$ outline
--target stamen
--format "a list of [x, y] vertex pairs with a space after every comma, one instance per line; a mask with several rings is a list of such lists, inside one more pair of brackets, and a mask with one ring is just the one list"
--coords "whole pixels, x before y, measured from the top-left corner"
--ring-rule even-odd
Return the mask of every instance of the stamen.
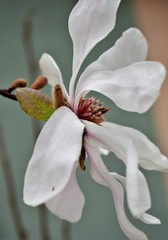
[[86, 113], [88, 112], [82, 114], [84, 115], [81, 116], [85, 117], [89, 117], [93, 114], [90, 112]]
[[79, 102], [78, 107], [78, 111], [77, 113], [79, 118], [82, 119], [90, 121], [95, 123], [98, 124], [102, 123], [104, 120], [103, 114], [104, 114], [111, 109], [109, 108], [103, 107], [103, 103], [101, 103], [99, 99], [97, 100], [93, 97], [87, 99], [82, 97]]

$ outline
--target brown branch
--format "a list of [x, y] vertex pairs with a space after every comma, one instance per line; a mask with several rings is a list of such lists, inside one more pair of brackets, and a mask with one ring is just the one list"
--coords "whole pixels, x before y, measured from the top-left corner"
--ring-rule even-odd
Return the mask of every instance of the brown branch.
[[2, 169], [4, 176], [8, 198], [8, 200], [10, 207], [14, 224], [16, 231], [20, 240], [26, 240], [27, 238], [27, 233], [23, 225], [23, 221], [21, 217], [21, 213], [20, 212], [18, 203], [16, 198], [17, 194], [15, 186], [13, 174], [9, 157], [8, 156], [7, 151], [5, 145], [5, 141], [3, 135], [3, 130], [0, 124], [0, 157]]
[[[32, 36], [33, 38], [33, 17], [34, 17], [36, 13], [36, 9], [32, 7], [28, 11], [23, 22], [22, 31], [22, 38], [25, 55], [28, 66], [30, 81], [31, 85], [33, 83], [38, 74], [38, 65], [36, 60], [33, 42]], [[48, 223], [47, 212], [46, 208], [44, 205], [40, 205], [38, 209], [39, 209], [39, 221], [40, 225], [41, 237], [44, 240], [49, 240], [50, 238]], [[32, 119], [32, 125], [34, 137], [34, 142], [35, 142], [41, 130], [41, 128], [39, 124], [36, 120]]]
[[17, 101], [16, 95], [11, 93], [10, 89], [0, 89], [0, 95], [9, 99]]

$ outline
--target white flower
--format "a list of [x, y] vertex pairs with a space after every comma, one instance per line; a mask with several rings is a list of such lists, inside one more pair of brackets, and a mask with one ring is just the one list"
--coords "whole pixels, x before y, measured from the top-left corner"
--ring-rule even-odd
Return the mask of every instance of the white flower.
[[[116, 0], [79, 0], [69, 16], [69, 30], [73, 43], [73, 67], [68, 94], [66, 90], [58, 67], [50, 55], [44, 54], [39, 62], [43, 75], [48, 78], [49, 83], [54, 90], [56, 85], [61, 87], [67, 105], [56, 110], [44, 126], [37, 140], [34, 151], [26, 172], [24, 188], [24, 200], [27, 205], [35, 206], [45, 203], [49, 210], [62, 219], [72, 222], [78, 221], [81, 217], [84, 201], [84, 197], [78, 185], [76, 178], [76, 169], [79, 165], [84, 169], [85, 152], [91, 165], [91, 175], [94, 180], [110, 189], [114, 199], [118, 220], [123, 231], [129, 239], [138, 240], [147, 239], [146, 235], [131, 224], [125, 215], [124, 206], [124, 189], [126, 193], [128, 206], [133, 216], [147, 223], [157, 224], [161, 221], [145, 212], [151, 207], [151, 201], [148, 186], [143, 173], [139, 170], [139, 166], [148, 170], [164, 170], [168, 168], [168, 159], [160, 153], [159, 149], [137, 130], [104, 121], [103, 115], [108, 109], [93, 98], [85, 98], [86, 94], [91, 90], [99, 92], [111, 99], [118, 107], [128, 111], [142, 113], [148, 110], [155, 101], [159, 94], [160, 88], [165, 76], [165, 69], [161, 63], [145, 61], [147, 53], [147, 43], [139, 29], [131, 28], [124, 32], [122, 36], [112, 48], [102, 54], [98, 60], [89, 65], [81, 75], [75, 88], [75, 83], [80, 67], [87, 55], [96, 44], [107, 36], [115, 27], [116, 14], [120, 1]], [[101, 152], [106, 150], [113, 152], [126, 165], [126, 177], [108, 171], [101, 157]]]

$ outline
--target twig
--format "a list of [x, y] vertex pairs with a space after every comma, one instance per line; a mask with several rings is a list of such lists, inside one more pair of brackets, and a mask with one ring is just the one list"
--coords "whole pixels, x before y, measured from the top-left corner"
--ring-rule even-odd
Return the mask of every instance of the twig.
[[9, 99], [17, 101], [16, 95], [14, 94], [12, 94], [9, 90], [11, 89], [0, 89], [0, 95], [4, 97], [9, 98]]
[[7, 193], [8, 195], [8, 199], [15, 227], [17, 233], [20, 240], [26, 240], [27, 238], [27, 233], [23, 225], [23, 223], [20, 212], [18, 203], [16, 197], [17, 196], [16, 189], [15, 187], [13, 174], [9, 157], [8, 156], [7, 151], [5, 145], [5, 141], [3, 135], [3, 130], [0, 124], [0, 158], [6, 186]]
[[34, 18], [37, 12], [35, 7], [30, 7], [32, 8], [29, 8], [23, 22], [22, 33], [22, 40], [25, 53], [26, 60], [28, 65], [30, 81], [32, 84], [33, 82], [37, 76], [38, 71], [38, 67], [37, 60], [36, 60], [34, 48], [33, 41], [32, 36], [33, 38], [33, 16]]
[[[29, 74], [31, 85], [37, 76], [38, 72], [38, 67], [36, 59], [35, 54], [32, 37], [33, 27], [33, 17], [34, 17], [36, 13], [36, 9], [33, 7], [29, 9], [23, 23], [22, 32], [22, 38], [25, 54], [25, 55], [29, 70]], [[49, 240], [50, 238], [48, 225], [48, 221], [46, 208], [44, 205], [40, 205], [38, 209], [39, 209], [39, 218], [41, 234], [41, 238], [44, 240]], [[32, 124], [34, 136], [34, 141], [36, 141], [37, 137], [38, 136], [41, 129], [41, 128], [38, 122], [33, 119], [32, 120]]]

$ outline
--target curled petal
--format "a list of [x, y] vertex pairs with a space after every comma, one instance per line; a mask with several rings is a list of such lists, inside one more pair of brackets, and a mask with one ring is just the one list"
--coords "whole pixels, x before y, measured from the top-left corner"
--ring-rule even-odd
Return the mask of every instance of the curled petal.
[[[143, 221], [143, 216], [146, 211], [151, 207], [151, 202], [150, 195], [147, 183], [145, 178], [143, 174], [139, 171], [138, 166], [141, 158], [140, 151], [143, 151], [145, 157], [145, 149], [137, 149], [137, 146], [133, 139], [123, 131], [123, 127], [116, 124], [109, 123], [105, 122], [100, 126], [87, 121], [83, 121], [86, 126], [86, 132], [89, 139], [90, 136], [91, 140], [89, 142], [90, 145], [98, 147], [102, 147], [107, 149], [114, 153], [117, 157], [123, 161], [126, 166], [126, 188], [128, 204], [130, 210], [133, 216]], [[151, 152], [151, 157], [157, 157], [159, 156]], [[149, 155], [148, 151], [146, 154]], [[160, 160], [158, 157], [158, 162]]]
[[[152, 143], [144, 134], [137, 130], [132, 128], [121, 126], [114, 124], [116, 130], [122, 131], [124, 135], [127, 135], [133, 142], [136, 148], [137, 154], [138, 152], [139, 163], [141, 167], [148, 170], [167, 171], [168, 169], [168, 158], [161, 154], [161, 153], [157, 146]], [[104, 126], [111, 128], [111, 124], [106, 122], [105, 124], [104, 122]]]
[[74, 167], [78, 161], [80, 155], [82, 143], [82, 138], [83, 134], [84, 126], [77, 117], [69, 108], [65, 107], [60, 107], [51, 117], [44, 126], [37, 140], [33, 154], [28, 166], [25, 177], [24, 188], [24, 202], [29, 205], [34, 206], [47, 202], [65, 189], [70, 180]]
[[126, 216], [124, 209], [124, 193], [122, 185], [109, 173], [102, 160], [98, 149], [92, 147], [90, 144], [89, 137], [88, 139], [86, 135], [85, 141], [86, 139], [85, 145], [85, 149], [87, 153], [90, 160], [91, 168], [91, 175], [95, 181], [99, 183], [108, 187], [111, 191], [113, 195], [115, 205], [117, 214], [117, 217], [121, 228], [127, 237], [131, 240], [147, 240], [147, 239], [146, 235], [131, 224]]
[[136, 62], [142, 61], [146, 59], [147, 53], [147, 49], [148, 49], [146, 40], [143, 35], [138, 29], [134, 28], [131, 28], [126, 31], [123, 34], [116, 42], [114, 46], [107, 51], [102, 54], [98, 59], [87, 67], [81, 76], [78, 82], [76, 90], [76, 94], [77, 94], [79, 90], [77, 89], [81, 89], [80, 85], [92, 74], [95, 72], [106, 71], [115, 71], [119, 69], [127, 66]]
[[145, 223], [150, 224], [161, 224], [160, 220], [157, 218], [149, 214], [146, 213], [145, 212], [142, 216], [141, 220]]
[[114, 101], [116, 105], [122, 109], [129, 111], [142, 113], [146, 111], [150, 108], [157, 98], [160, 92], [160, 89], [165, 77], [165, 70], [164, 66], [160, 63], [156, 62], [139, 62], [123, 68], [116, 71], [102, 71], [93, 73], [83, 80], [78, 90], [78, 94], [76, 97], [76, 102], [89, 91], [93, 90], [101, 93], [108, 97], [113, 101]]
[[[150, 224], [159, 224], [161, 223], [159, 219], [153, 216], [146, 213], [144, 213], [140, 215], [139, 218], [139, 219], [145, 223]], [[114, 173], [110, 173], [110, 175], [111, 175], [117, 180], [121, 183], [125, 190], [127, 191], [126, 184], [126, 178], [118, 174], [113, 172]], [[142, 197], [145, 195], [141, 195]], [[143, 192], [140, 193], [143, 194]], [[142, 190], [142, 185], [141, 188]]]
[[48, 83], [53, 87], [55, 87], [57, 84], [61, 86], [63, 93], [66, 99], [68, 99], [68, 95], [63, 82], [62, 76], [60, 70], [58, 66], [52, 57], [48, 54], [44, 53], [41, 58], [39, 62], [41, 71], [44, 76], [48, 79]]
[[73, 9], [69, 17], [69, 30], [73, 43], [74, 54], [73, 63], [73, 71], [79, 68], [85, 58], [94, 46], [108, 35], [110, 31], [112, 31], [115, 25], [116, 18], [116, 14], [120, 1], [120, 0], [111, 1], [107, 0], [91, 0], [93, 1], [87, 0], [79, 0]]
[[67, 185], [62, 192], [59, 193], [59, 194], [48, 201], [46, 203], [47, 208], [54, 214], [60, 218], [71, 222], [77, 222], [81, 217], [82, 211], [84, 204], [84, 197], [78, 185], [75, 174], [76, 168], [76, 166], [73, 171], [69, 181]]

